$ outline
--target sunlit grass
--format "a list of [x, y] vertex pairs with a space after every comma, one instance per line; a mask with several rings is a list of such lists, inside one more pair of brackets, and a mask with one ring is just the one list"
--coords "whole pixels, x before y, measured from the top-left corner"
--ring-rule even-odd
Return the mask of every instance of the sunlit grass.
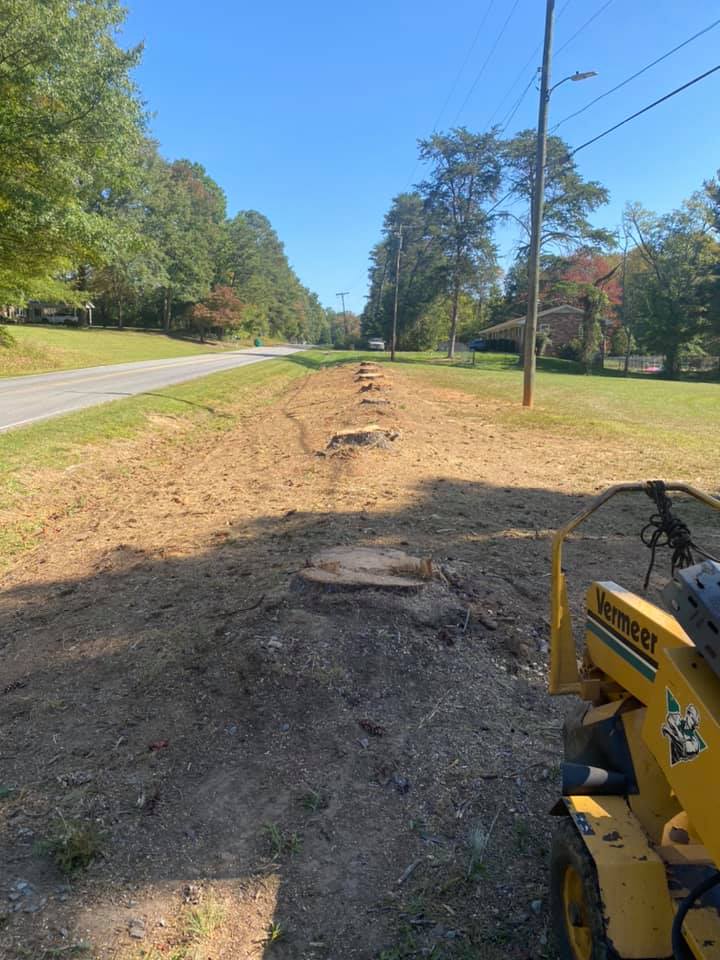
[[8, 325], [7, 329], [15, 341], [14, 345], [8, 348], [0, 346], [0, 376], [14, 376], [85, 367], [146, 360], [173, 358], [216, 352], [240, 346], [240, 342], [206, 345], [166, 335], [160, 331], [122, 331], [93, 328], [85, 329], [23, 325]]

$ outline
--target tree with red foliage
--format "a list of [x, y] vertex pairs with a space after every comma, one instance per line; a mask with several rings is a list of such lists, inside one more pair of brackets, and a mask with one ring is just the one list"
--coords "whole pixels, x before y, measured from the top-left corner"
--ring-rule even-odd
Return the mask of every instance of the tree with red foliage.
[[608, 303], [613, 306], [620, 305], [622, 298], [620, 275], [617, 271], [622, 257], [602, 255], [591, 250], [583, 249], [564, 261], [566, 266], [561, 272], [561, 282], [575, 285], [580, 288], [584, 284], [600, 285], [608, 299]]
[[243, 314], [243, 305], [231, 287], [226, 285], [216, 285], [206, 299], [192, 306], [189, 317], [191, 327], [198, 331], [200, 342], [204, 343], [209, 330], [216, 329], [222, 333], [226, 329], [239, 326], [242, 322]]
[[619, 272], [622, 262], [621, 258], [602, 255], [584, 248], [565, 261], [565, 266], [561, 268], [557, 288], [567, 300], [574, 301], [583, 311], [582, 335], [579, 352], [581, 361], [587, 373], [591, 372], [593, 359], [602, 336], [601, 321], [613, 307], [617, 307], [622, 301], [622, 289]]

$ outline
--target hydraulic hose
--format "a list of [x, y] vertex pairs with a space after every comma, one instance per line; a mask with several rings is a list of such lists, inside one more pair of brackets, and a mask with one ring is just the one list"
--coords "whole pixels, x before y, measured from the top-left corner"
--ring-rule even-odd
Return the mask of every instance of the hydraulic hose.
[[681, 902], [675, 915], [672, 926], [671, 941], [674, 960], [687, 960], [690, 954], [682, 931], [682, 927], [687, 914], [697, 900], [714, 887], [720, 883], [720, 869], [716, 871], [694, 887]]

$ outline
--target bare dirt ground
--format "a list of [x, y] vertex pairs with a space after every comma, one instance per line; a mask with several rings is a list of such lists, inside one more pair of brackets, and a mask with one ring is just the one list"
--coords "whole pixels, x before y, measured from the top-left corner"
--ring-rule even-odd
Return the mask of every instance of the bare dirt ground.
[[[492, 407], [463, 392], [433, 389], [395, 369], [368, 390], [352, 366], [321, 372], [294, 382], [278, 401], [223, 432], [200, 438], [170, 420], [159, 420], [154, 435], [92, 452], [71, 472], [39, 478], [36, 501], [24, 508], [49, 515], [42, 545], [5, 575], [0, 603], [0, 863], [0, 956], [5, 960], [74, 956], [108, 960], [336, 960], [548, 957], [546, 862], [567, 701], [553, 701], [545, 694], [549, 536], [596, 488], [621, 477], [630, 453], [621, 447], [496, 428]], [[295, 576], [317, 550], [344, 544], [392, 546], [433, 561], [443, 574], [417, 593], [304, 589]], [[573, 547], [580, 575], [636, 583], [647, 557], [633, 548], [639, 523], [623, 506]], [[69, 878], [61, 874], [41, 843], [59, 831], [91, 826], [101, 855]], [[327, 444], [335, 434], [373, 422], [395, 437], [380, 445]], [[82, 505], [50, 513], [50, 502]]]

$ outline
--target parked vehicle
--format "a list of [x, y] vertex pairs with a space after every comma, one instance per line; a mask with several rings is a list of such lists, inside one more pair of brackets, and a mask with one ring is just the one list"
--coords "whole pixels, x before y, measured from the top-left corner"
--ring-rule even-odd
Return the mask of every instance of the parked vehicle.
[[376, 350], [383, 351], [386, 349], [384, 340], [380, 338], [371, 338], [368, 342], [368, 348], [371, 350]]

